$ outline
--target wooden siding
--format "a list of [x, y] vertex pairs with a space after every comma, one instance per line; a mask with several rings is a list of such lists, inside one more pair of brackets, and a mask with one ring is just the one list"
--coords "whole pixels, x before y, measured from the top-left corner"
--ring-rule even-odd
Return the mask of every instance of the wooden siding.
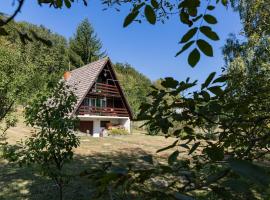
[[78, 109], [78, 114], [81, 115], [90, 114], [88, 115], [93, 115], [110, 116], [114, 116], [127, 117], [129, 116], [128, 112], [126, 108], [120, 108], [104, 107], [100, 108], [98, 107], [84, 106], [80, 106], [79, 111]]
[[121, 97], [121, 96], [117, 87], [113, 85], [102, 83], [96, 83], [93, 87], [89, 92], [89, 94], [97, 95], [102, 96], [108, 96]]

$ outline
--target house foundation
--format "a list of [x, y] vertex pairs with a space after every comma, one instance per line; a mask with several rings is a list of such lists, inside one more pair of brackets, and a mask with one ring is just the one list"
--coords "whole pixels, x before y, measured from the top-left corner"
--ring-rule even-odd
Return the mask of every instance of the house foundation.
[[[103, 135], [105, 130], [105, 133], [108, 128], [108, 126], [117, 126], [117, 127], [125, 129], [128, 133], [131, 133], [131, 122], [129, 117], [108, 116], [106, 116], [86, 115], [78, 115], [77, 117], [79, 118], [81, 123], [80, 124], [79, 130], [86, 133], [90, 134], [94, 137], [98, 137]], [[87, 124], [88, 121], [88, 126]]]

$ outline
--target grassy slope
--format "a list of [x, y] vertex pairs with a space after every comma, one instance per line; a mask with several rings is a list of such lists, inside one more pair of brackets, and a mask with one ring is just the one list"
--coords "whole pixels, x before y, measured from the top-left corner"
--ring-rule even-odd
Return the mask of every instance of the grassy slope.
[[[68, 170], [73, 176], [70, 182], [65, 188], [65, 199], [91, 199], [91, 192], [92, 188], [89, 180], [76, 176], [85, 169], [95, 166], [107, 161], [111, 161], [116, 165], [123, 165], [128, 162], [137, 161], [140, 156], [150, 154], [155, 154], [156, 150], [170, 144], [175, 140], [171, 139], [164, 139], [164, 137], [156, 136], [147, 136], [137, 132], [132, 135], [115, 137], [101, 138], [94, 138], [87, 136], [81, 136], [81, 146], [75, 150], [75, 160], [68, 165]], [[58, 196], [56, 188], [50, 180], [43, 177], [38, 174], [36, 169], [29, 167], [20, 167], [16, 165], [7, 163], [6, 161], [0, 159], [0, 199], [14, 200], [29, 199], [36, 199], [40, 200], [51, 199], [58, 199]], [[21, 139], [24, 139], [31, 134], [31, 129], [27, 127], [21, 122], [16, 127], [9, 129], [8, 134], [7, 134], [9, 143], [14, 144]], [[164, 156], [164, 154], [160, 154], [159, 156]], [[167, 155], [170, 152], [166, 152]]]

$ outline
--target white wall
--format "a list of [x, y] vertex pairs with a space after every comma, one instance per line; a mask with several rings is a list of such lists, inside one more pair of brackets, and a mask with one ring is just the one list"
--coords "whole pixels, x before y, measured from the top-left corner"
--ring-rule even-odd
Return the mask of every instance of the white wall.
[[130, 119], [113, 119], [107, 118], [103, 118], [101, 119], [93, 119], [93, 133], [100, 133], [103, 128], [100, 127], [100, 122], [103, 121], [109, 121], [113, 124], [119, 124], [123, 125], [126, 130], [130, 133], [131, 129], [130, 131]]
[[121, 119], [120, 122], [129, 133], [131, 133], [131, 122], [129, 118], [127, 119]]
[[123, 125], [126, 130], [130, 133], [131, 131], [131, 122], [129, 118], [104, 118], [106, 117], [98, 118], [99, 117], [95, 118], [94, 116], [89, 117], [87, 116], [78, 116], [80, 120], [85, 121], [93, 121], [93, 134], [99, 134], [102, 130], [103, 128], [100, 127], [100, 122], [103, 121], [109, 121], [113, 124], [119, 124]]

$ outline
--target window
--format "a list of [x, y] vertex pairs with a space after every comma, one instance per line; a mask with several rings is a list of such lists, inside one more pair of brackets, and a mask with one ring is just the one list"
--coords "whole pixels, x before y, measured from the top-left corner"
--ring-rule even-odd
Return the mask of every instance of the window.
[[100, 99], [97, 99], [96, 103], [96, 107], [100, 107]]
[[87, 106], [96, 107], [96, 98], [85, 98], [82, 103], [83, 106]]
[[95, 107], [96, 107], [96, 98], [90, 98], [90, 106]]
[[82, 105], [85, 106], [89, 106], [89, 98], [85, 98], [83, 101]]
[[106, 98], [102, 98], [104, 99], [97, 99], [96, 102], [96, 107], [101, 107], [102, 108], [106, 107]]
[[101, 107], [106, 107], [106, 98], [102, 99], [100, 99], [101, 103], [100, 101]]

